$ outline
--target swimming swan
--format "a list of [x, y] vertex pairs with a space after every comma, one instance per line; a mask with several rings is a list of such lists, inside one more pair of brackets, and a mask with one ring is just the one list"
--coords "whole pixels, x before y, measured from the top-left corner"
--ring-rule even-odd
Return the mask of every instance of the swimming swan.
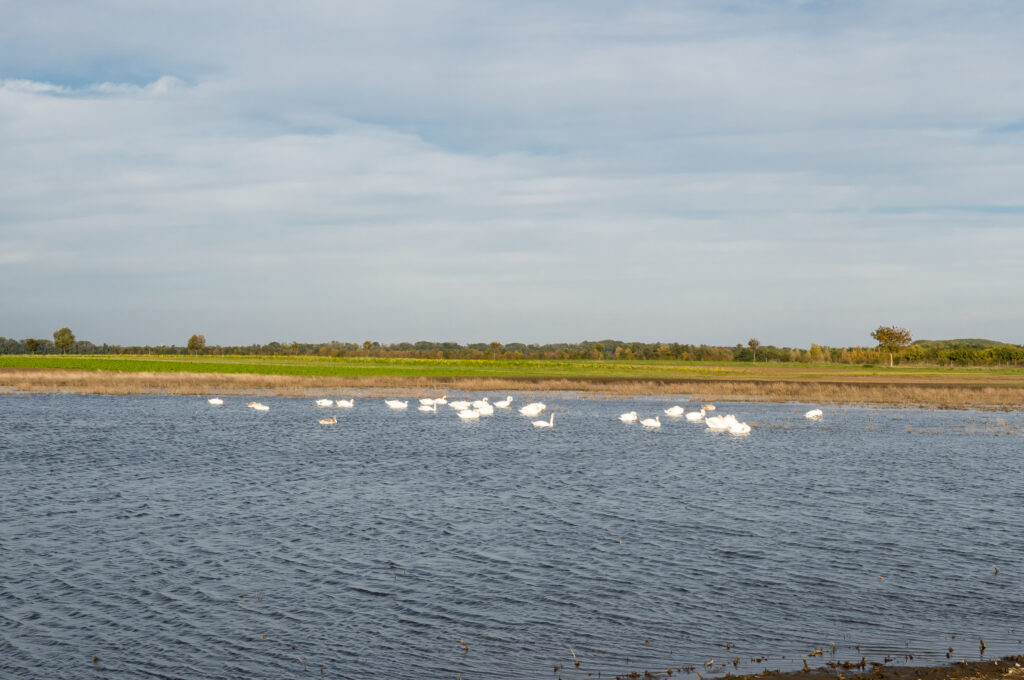
[[335, 415], [331, 418], [326, 418], [318, 420], [318, 423], [322, 425], [337, 425], [337, 415]]
[[514, 398], [509, 394], [505, 400], [497, 401], [493, 405], [498, 408], [509, 408]]
[[338, 408], [354, 408], [354, 398], [347, 400], [336, 400], [336, 404]]
[[406, 409], [408, 405], [408, 401], [392, 400], [385, 400], [386, 405], [390, 408], [399, 410]]
[[729, 424], [728, 430], [730, 434], [737, 435], [745, 435], [750, 433], [751, 427], [747, 423], [741, 422], [735, 422]]
[[252, 401], [247, 403], [247, 407], [251, 408], [258, 411], [269, 411], [269, 407], [259, 402]]
[[533, 402], [519, 409], [519, 413], [525, 416], [532, 417], [539, 415], [542, 411], [546, 409], [546, 405], [541, 402]]
[[460, 418], [466, 420], [474, 420], [479, 419], [480, 415], [479, 411], [468, 409], [458, 410], [457, 414]]
[[685, 411], [683, 407], [676, 405], [664, 410], [664, 411], [668, 416], [673, 417], [679, 417], [683, 416]]
[[465, 410], [470, 408], [470, 402], [462, 400], [456, 400], [458, 401], [453, 401], [448, 404], [450, 407], [457, 411]]
[[823, 417], [823, 413], [821, 409], [815, 409], [805, 412], [805, 418], [810, 419], [820, 419]]
[[545, 421], [541, 420], [532, 421], [532, 425], [537, 428], [553, 428], [553, 422], [554, 414], [552, 413], [549, 421]]
[[652, 428], [660, 428], [661, 424], [658, 415], [654, 418], [649, 418], [643, 419], [639, 422], [645, 427]]
[[418, 409], [421, 412], [431, 412], [436, 413], [437, 409], [436, 403], [432, 403], [432, 405], [421, 404]]
[[215, 406], [219, 406], [224, 404], [224, 403], [223, 399], [214, 397], [216, 398], [209, 398], [208, 401], [209, 404]]
[[630, 411], [632, 412], [622, 414], [617, 418], [621, 421], [625, 423], [633, 423], [638, 421], [639, 417], [636, 411]]
[[328, 399], [324, 398], [325, 399], [316, 399], [315, 404], [319, 407], [329, 407], [334, 405], [334, 401], [332, 399]]
[[705, 410], [701, 409], [699, 412], [695, 411], [687, 413], [685, 417], [688, 422], [700, 422], [704, 418], [705, 414]]

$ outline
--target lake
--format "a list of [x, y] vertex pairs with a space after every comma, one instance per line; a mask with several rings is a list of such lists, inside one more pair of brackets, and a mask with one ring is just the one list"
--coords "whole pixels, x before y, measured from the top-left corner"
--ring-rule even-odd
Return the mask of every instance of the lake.
[[[536, 429], [515, 410], [464, 423], [445, 405], [435, 414], [389, 410], [380, 399], [356, 399], [354, 410], [318, 409], [312, 399], [260, 398], [271, 410], [253, 412], [242, 397], [228, 397], [220, 408], [191, 397], [7, 394], [0, 396], [0, 669], [2, 677], [237, 678], [321, 677], [338, 678], [583, 678], [693, 666], [706, 675], [801, 667], [803, 655], [822, 648], [812, 667], [832, 659], [932, 663], [979, 658], [982, 637], [987, 659], [1024, 650], [1024, 416], [1019, 413], [828, 407], [821, 422], [804, 419], [805, 404], [719, 403], [717, 414], [733, 413], [755, 427], [748, 437], [706, 431], [704, 426], [666, 417], [661, 409], [687, 401], [650, 398], [603, 400], [562, 393], [543, 398], [556, 417], [553, 430]], [[621, 423], [616, 416], [628, 410], [662, 417], [658, 431]], [[319, 426], [316, 419], [337, 413], [337, 426]]]

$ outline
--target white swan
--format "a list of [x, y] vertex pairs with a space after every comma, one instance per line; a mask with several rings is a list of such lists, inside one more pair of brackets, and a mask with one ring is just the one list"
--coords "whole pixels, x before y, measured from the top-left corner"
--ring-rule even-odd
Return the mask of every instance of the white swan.
[[338, 408], [354, 408], [354, 398], [347, 400], [336, 400], [336, 404]]
[[462, 400], [456, 400], [458, 401], [453, 401], [448, 404], [450, 407], [457, 411], [465, 410], [470, 408], [470, 402]]
[[498, 408], [509, 408], [514, 398], [509, 394], [505, 400], [497, 401], [493, 405]]
[[434, 399], [432, 398], [421, 398], [418, 400], [421, 405], [430, 406], [434, 404]]
[[490, 406], [488, 402], [488, 398], [484, 397], [483, 399], [474, 401], [472, 403], [472, 407], [478, 410], [483, 407]]
[[492, 416], [495, 412], [494, 408], [491, 404], [485, 403], [483, 405], [479, 406], [475, 409], [479, 412], [481, 416]]
[[657, 415], [654, 419], [650, 418], [643, 419], [639, 422], [645, 427], [652, 428], [658, 428], [661, 426], [660, 419]]
[[247, 403], [247, 407], [251, 408], [258, 411], [269, 411], [269, 407], [259, 402], [252, 401]]
[[447, 395], [445, 394], [440, 397], [441, 398], [434, 399], [434, 403], [438, 405], [444, 405], [448, 404]]
[[805, 412], [805, 418], [810, 419], [820, 419], [823, 417], [823, 413], [821, 409], [815, 409]]
[[429, 406], [421, 403], [418, 409], [421, 412], [431, 412], [436, 413], [437, 409], [436, 403], [433, 403]]
[[532, 421], [532, 425], [537, 428], [553, 428], [553, 422], [554, 414], [552, 413], [549, 421], [545, 421], [541, 420]]
[[457, 413], [460, 418], [466, 420], [474, 420], [479, 419], [480, 415], [478, 411], [470, 409], [464, 409], [457, 412]]
[[334, 401], [331, 399], [322, 398], [324, 399], [317, 399], [314, 403], [319, 407], [329, 407], [334, 405]]
[[519, 409], [520, 414], [531, 417], [539, 415], [542, 411], [546, 409], [546, 405], [541, 402], [532, 402]]
[[747, 423], [741, 422], [735, 422], [729, 424], [728, 430], [730, 434], [737, 435], [745, 435], [750, 433], [751, 427]]
[[723, 430], [728, 429], [730, 423], [720, 416], [710, 416], [705, 418], [704, 422], [708, 430]]
[[322, 425], [337, 425], [337, 415], [335, 415], [331, 418], [326, 418], [318, 420], [318, 423]]
[[213, 398], [209, 398], [208, 401], [209, 404], [215, 406], [219, 406], [224, 404], [224, 403], [223, 399], [215, 397]]
[[664, 410], [664, 411], [668, 416], [673, 417], [680, 417], [684, 415], [685, 411], [683, 407], [676, 405]]
[[392, 400], [385, 400], [386, 405], [390, 408], [399, 410], [406, 409], [408, 405], [408, 401]]
[[695, 411], [690, 412], [685, 415], [687, 422], [700, 422], [704, 418], [705, 414], [705, 410], [701, 409], [699, 412]]
[[639, 417], [636, 411], [630, 411], [632, 412], [622, 414], [617, 418], [621, 421], [625, 423], [633, 423], [638, 421]]
[[715, 411], [716, 409], [715, 405], [710, 403], [708, 404], [704, 404], [700, 407], [706, 411]]

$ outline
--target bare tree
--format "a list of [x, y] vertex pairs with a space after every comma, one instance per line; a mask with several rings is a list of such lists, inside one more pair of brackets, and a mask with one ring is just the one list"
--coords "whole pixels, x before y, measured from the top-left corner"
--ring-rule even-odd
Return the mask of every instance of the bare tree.
[[912, 341], [911, 333], [905, 328], [893, 326], [886, 327], [881, 326], [871, 333], [871, 337], [878, 342], [879, 347], [889, 352], [890, 360], [890, 367], [894, 366], [893, 355], [902, 348], [910, 345]]

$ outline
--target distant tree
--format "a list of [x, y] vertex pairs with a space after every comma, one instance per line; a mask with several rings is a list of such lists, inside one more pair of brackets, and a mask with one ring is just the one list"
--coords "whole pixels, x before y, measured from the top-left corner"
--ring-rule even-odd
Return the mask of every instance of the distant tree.
[[886, 327], [881, 326], [871, 333], [871, 337], [878, 343], [879, 347], [887, 351], [890, 357], [890, 367], [894, 366], [893, 356], [895, 352], [904, 347], [909, 346], [912, 341], [911, 333], [905, 328], [893, 326]]
[[188, 351], [197, 353], [205, 349], [206, 343], [205, 336], [201, 334], [194, 334], [189, 339], [187, 345]]
[[29, 353], [35, 353], [39, 348], [41, 343], [38, 339], [29, 338], [24, 340], [24, 344]]
[[757, 349], [762, 345], [759, 340], [755, 338], [748, 339], [748, 346], [752, 349], [753, 355], [753, 361], [757, 362], [756, 361], [756, 353]]
[[494, 341], [489, 344], [492, 356], [492, 360], [496, 359], [497, 352], [502, 348], [502, 343]]
[[64, 354], [73, 349], [75, 341], [75, 336], [69, 328], [65, 327], [58, 330], [53, 333], [54, 341], [55, 346]]

